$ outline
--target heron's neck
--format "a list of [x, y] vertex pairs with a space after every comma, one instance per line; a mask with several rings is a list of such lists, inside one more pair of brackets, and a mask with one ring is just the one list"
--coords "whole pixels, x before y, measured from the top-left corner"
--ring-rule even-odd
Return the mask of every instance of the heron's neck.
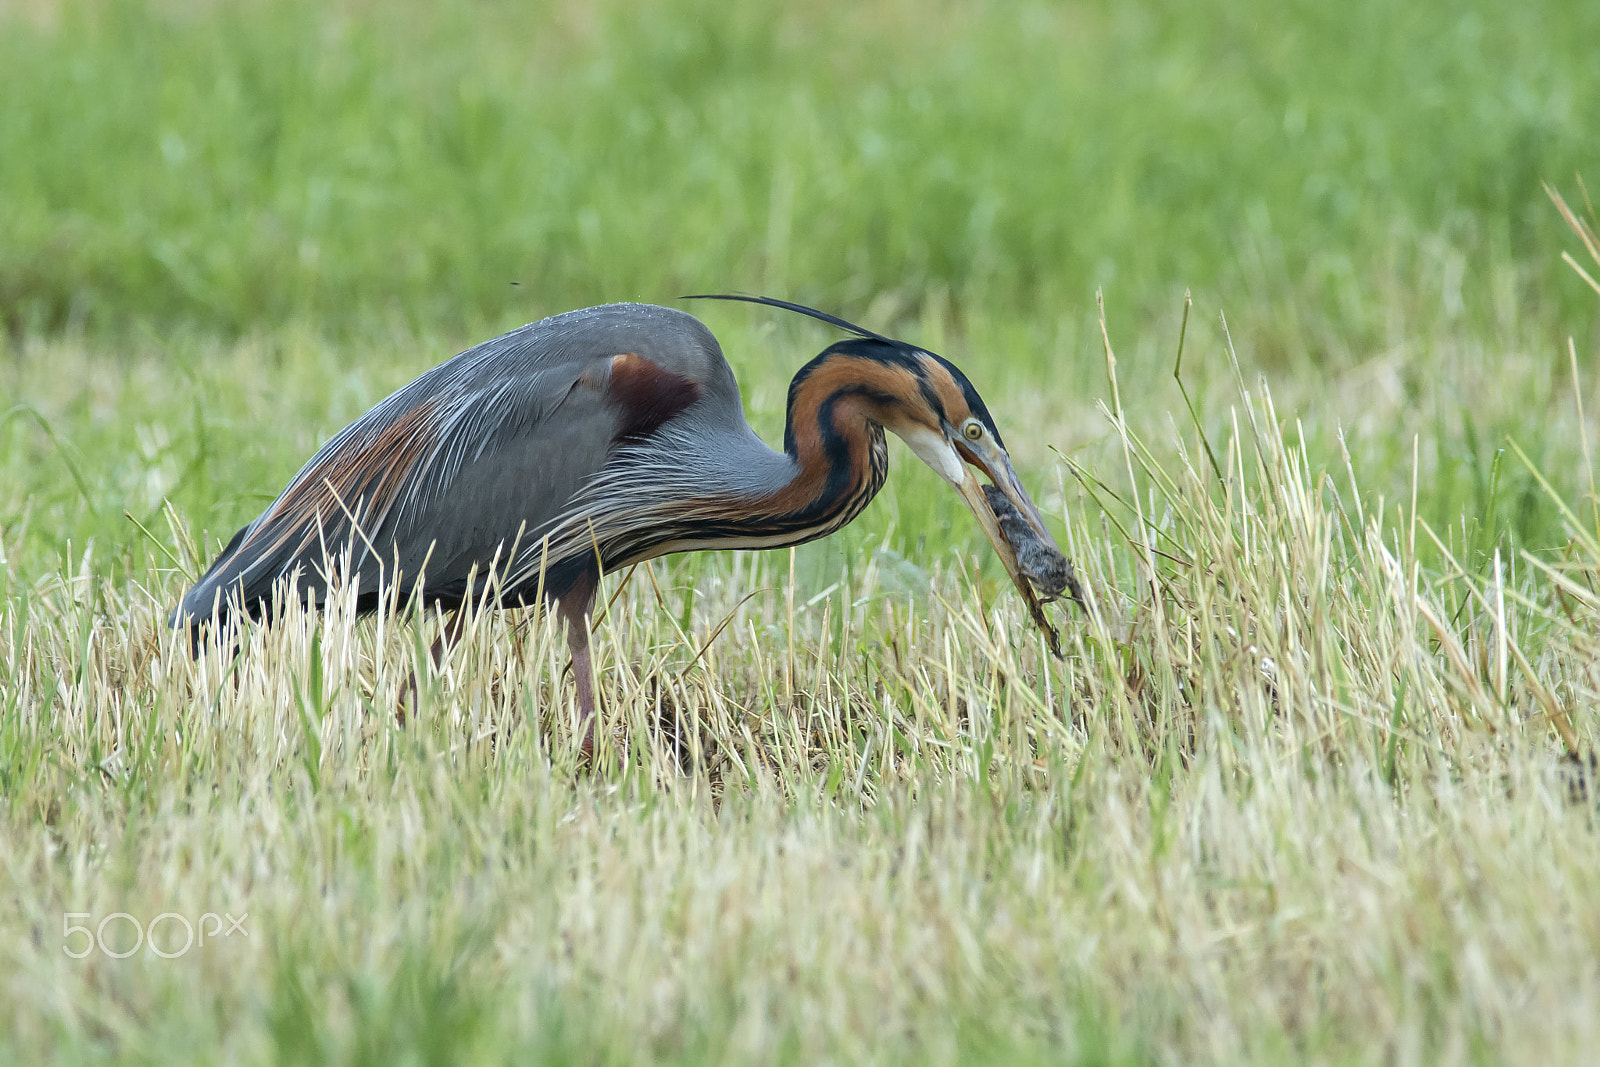
[[826, 375], [808, 374], [810, 367], [802, 369], [791, 387], [784, 436], [784, 450], [792, 464], [793, 474], [789, 481], [762, 501], [766, 523], [807, 531], [802, 541], [822, 536], [851, 521], [881, 489], [887, 476], [887, 450], [884, 427], [869, 415], [874, 389], [858, 380], [832, 380]]

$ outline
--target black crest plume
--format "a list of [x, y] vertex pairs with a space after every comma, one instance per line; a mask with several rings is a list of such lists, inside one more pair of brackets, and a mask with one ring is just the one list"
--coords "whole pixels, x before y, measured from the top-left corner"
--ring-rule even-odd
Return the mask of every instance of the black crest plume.
[[810, 317], [842, 329], [859, 337], [876, 340], [898, 347], [903, 347], [903, 343], [828, 313], [803, 305], [771, 297], [730, 294], [698, 294], [685, 296], [681, 299], [709, 299], [742, 302], [774, 307]]

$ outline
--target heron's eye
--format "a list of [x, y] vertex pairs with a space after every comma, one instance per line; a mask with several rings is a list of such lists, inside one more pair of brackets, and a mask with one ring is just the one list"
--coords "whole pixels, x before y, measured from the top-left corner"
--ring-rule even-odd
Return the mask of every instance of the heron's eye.
[[969, 440], [976, 441], [980, 439], [984, 433], [984, 428], [981, 423], [976, 420], [970, 419], [963, 425], [963, 433]]

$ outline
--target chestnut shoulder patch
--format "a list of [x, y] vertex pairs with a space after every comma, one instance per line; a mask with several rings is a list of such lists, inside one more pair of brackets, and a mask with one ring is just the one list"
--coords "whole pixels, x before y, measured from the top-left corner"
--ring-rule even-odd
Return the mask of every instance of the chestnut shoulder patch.
[[701, 387], [689, 378], [673, 373], [634, 353], [624, 353], [612, 357], [607, 392], [608, 399], [621, 414], [622, 424], [619, 437], [625, 440], [646, 437], [691, 405], [701, 394]]

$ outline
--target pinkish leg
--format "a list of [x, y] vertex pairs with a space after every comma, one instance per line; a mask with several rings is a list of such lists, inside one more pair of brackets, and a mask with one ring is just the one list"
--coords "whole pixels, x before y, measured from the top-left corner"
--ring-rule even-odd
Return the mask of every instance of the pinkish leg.
[[584, 756], [592, 758], [594, 752], [597, 705], [595, 695], [590, 652], [581, 622], [569, 630], [569, 646], [572, 656], [575, 683], [580, 711], [580, 727], [582, 734], [580, 749]]
[[558, 599], [558, 612], [567, 627], [567, 639], [572, 658], [575, 685], [579, 704], [581, 738], [580, 749], [585, 757], [592, 758], [594, 752], [597, 704], [595, 692], [588, 631], [588, 620], [598, 582], [593, 574], [585, 574], [564, 594]]

